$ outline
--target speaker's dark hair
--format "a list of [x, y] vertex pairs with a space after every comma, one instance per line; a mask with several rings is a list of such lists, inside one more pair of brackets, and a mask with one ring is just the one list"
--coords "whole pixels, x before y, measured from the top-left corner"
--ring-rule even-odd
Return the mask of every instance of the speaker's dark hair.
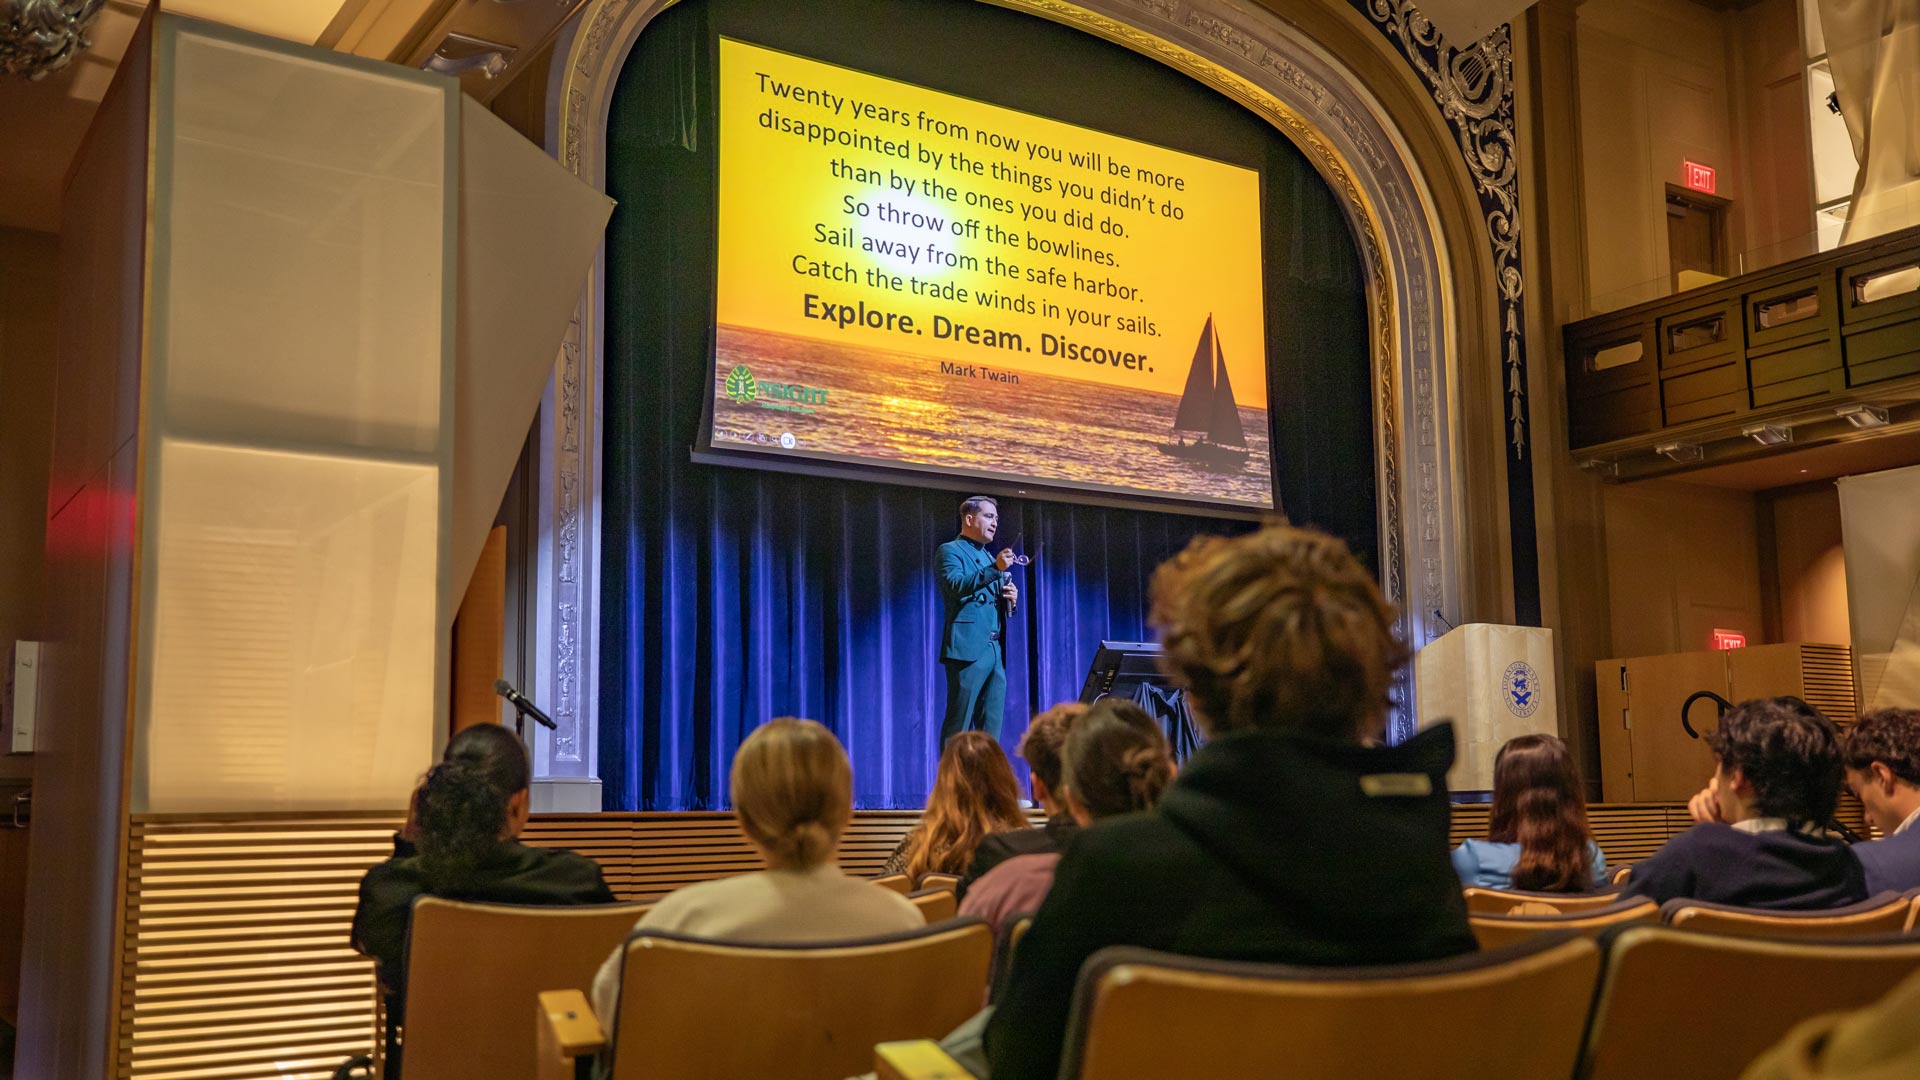
[[466, 728], [451, 738], [442, 761], [427, 772], [418, 795], [418, 855], [430, 892], [455, 891], [473, 878], [476, 869], [503, 839], [511, 797], [529, 787], [530, 769], [526, 753], [517, 735], [500, 724], [485, 723]]

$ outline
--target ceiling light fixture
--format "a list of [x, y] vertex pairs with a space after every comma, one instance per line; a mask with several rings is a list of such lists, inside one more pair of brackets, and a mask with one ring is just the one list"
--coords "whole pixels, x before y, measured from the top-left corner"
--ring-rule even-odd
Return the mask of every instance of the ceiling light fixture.
[[1762, 446], [1773, 446], [1791, 442], [1793, 438], [1793, 430], [1789, 425], [1768, 423], [1744, 427], [1741, 432], [1743, 436], [1751, 438]]
[[1887, 426], [1890, 421], [1889, 412], [1884, 408], [1863, 403], [1835, 408], [1835, 415], [1857, 429], [1873, 429]]
[[1655, 452], [1677, 463], [1691, 463], [1703, 460], [1705, 450], [1700, 443], [1674, 442], [1655, 446]]

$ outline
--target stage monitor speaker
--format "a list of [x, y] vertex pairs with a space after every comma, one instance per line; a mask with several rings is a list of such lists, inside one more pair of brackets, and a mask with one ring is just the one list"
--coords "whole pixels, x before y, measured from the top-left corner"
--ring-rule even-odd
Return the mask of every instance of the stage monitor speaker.
[[1200, 744], [1199, 730], [1184, 692], [1173, 686], [1158, 664], [1159, 644], [1150, 642], [1128, 642], [1103, 640], [1090, 666], [1080, 697], [1082, 703], [1091, 704], [1104, 697], [1115, 696], [1138, 703], [1163, 724], [1175, 760], [1184, 761]]

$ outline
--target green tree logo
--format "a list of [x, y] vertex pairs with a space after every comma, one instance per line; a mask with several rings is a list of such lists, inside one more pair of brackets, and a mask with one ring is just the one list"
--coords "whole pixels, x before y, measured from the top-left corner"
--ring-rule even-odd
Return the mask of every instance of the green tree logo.
[[724, 392], [729, 399], [741, 404], [751, 404], [758, 395], [758, 384], [749, 368], [743, 364], [737, 364], [727, 375], [724, 381]]

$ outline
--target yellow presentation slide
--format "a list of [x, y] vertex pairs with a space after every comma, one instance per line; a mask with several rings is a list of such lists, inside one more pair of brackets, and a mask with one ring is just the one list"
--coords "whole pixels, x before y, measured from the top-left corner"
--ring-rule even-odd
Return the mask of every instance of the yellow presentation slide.
[[725, 38], [720, 41], [717, 343], [711, 446], [843, 462], [950, 471], [963, 475], [1260, 508], [1272, 506], [1260, 234], [1260, 176], [1253, 170]]

